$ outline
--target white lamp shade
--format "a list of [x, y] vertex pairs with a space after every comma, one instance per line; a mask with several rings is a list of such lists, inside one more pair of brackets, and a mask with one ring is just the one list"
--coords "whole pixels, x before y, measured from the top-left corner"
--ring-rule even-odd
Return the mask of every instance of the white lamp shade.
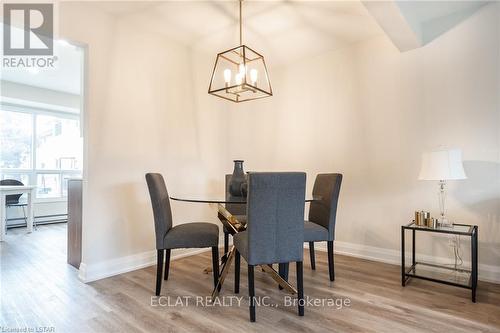
[[458, 180], [467, 178], [463, 166], [461, 149], [451, 149], [449, 150], [444, 150], [428, 152], [422, 154], [422, 162], [419, 176], [419, 180]]

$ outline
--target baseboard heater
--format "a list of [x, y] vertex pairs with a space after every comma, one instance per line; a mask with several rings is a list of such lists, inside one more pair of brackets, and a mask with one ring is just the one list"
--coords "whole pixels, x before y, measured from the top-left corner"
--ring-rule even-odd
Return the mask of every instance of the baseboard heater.
[[[34, 217], [36, 226], [37, 225], [42, 225], [56, 223], [67, 222], [67, 214], [54, 214], [52, 215], [48, 215], [36, 216]], [[22, 227], [26, 227], [27, 225], [25, 220], [23, 216], [18, 218], [13, 218], [7, 219], [7, 229], [14, 228]]]

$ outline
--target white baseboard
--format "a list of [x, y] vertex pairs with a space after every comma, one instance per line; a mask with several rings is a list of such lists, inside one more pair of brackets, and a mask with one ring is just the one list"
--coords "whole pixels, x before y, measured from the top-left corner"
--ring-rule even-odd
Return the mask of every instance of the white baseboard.
[[[118, 258], [94, 264], [88, 265], [82, 262], [79, 269], [79, 279], [86, 283], [147, 267], [156, 264], [156, 251], [154, 250], [132, 255]], [[380, 262], [398, 265], [401, 263], [401, 255], [400, 251], [346, 242], [335, 241], [334, 252], [338, 254], [350, 256]], [[478, 280], [496, 283], [500, 283], [500, 267], [488, 265], [479, 264], [478, 269]], [[196, 255], [211, 250], [208, 248], [200, 249], [188, 249], [176, 251], [172, 254], [171, 261], [189, 256]], [[418, 254], [418, 258], [425, 262], [439, 264], [445, 264], [450, 263], [450, 258], [437, 258], [426, 255]], [[326, 242], [316, 242], [315, 249], [321, 251], [326, 251]], [[464, 261], [466, 267], [471, 264]], [[411, 260], [408, 255], [407, 261]], [[307, 242], [303, 247], [307, 247]]]
[[[87, 283], [105, 278], [155, 265], [157, 258], [157, 251], [153, 250], [133, 255], [118, 258], [94, 264], [88, 265], [82, 262], [79, 268], [79, 278], [82, 282]], [[176, 250], [172, 253], [171, 260], [176, 260], [182, 258], [199, 254], [210, 250], [210, 248], [201, 248], [199, 249], [185, 249], [178, 251]]]
[[[339, 241], [335, 241], [334, 249], [334, 253], [349, 256], [375, 261], [397, 265], [401, 264], [401, 251], [364, 245]], [[500, 267], [491, 265], [479, 264], [478, 267], [478, 280], [495, 283], [500, 283]], [[435, 264], [450, 264], [450, 258], [436, 257], [417, 253], [418, 258], [422, 261]], [[326, 242], [315, 243], [315, 250], [323, 251], [327, 251]], [[470, 262], [465, 262], [462, 264], [466, 267], [470, 267]], [[408, 263], [412, 260], [409, 253], [406, 259]], [[306, 243], [304, 247], [308, 247]]]

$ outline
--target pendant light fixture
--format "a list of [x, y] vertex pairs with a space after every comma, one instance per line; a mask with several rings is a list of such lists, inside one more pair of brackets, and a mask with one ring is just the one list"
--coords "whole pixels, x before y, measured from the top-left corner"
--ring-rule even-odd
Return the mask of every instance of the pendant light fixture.
[[264, 58], [261, 54], [243, 44], [242, 37], [242, 4], [243, 0], [239, 0], [239, 46], [225, 51], [218, 54], [215, 63], [208, 91], [208, 93], [237, 103], [272, 96], [272, 90]]

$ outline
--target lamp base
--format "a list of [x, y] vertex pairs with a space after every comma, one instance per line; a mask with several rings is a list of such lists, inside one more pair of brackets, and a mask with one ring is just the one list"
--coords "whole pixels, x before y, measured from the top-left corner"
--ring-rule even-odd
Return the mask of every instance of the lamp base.
[[451, 228], [453, 225], [453, 223], [449, 220], [443, 216], [439, 218], [437, 222], [439, 227], [447, 228]]

